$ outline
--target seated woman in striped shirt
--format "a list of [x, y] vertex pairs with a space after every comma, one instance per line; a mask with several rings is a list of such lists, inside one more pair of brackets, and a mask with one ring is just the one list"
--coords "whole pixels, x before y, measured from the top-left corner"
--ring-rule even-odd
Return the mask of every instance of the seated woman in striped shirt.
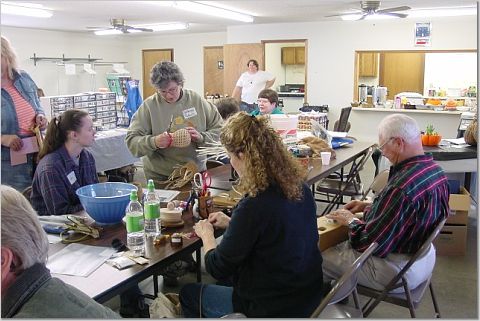
[[82, 110], [72, 109], [64, 112], [60, 115], [53, 118], [49, 125], [44, 141], [43, 147], [39, 153], [39, 162], [33, 178], [31, 200], [33, 206], [39, 215], [60, 215], [73, 213], [84, 210], [76, 194], [76, 190], [80, 187], [98, 182], [94, 158], [92, 154], [84, 148], [93, 145], [95, 132], [92, 120], [88, 113]]
[[34, 170], [35, 154], [31, 153], [26, 155], [27, 161], [21, 164], [12, 165], [10, 155], [11, 151], [18, 151], [22, 149], [23, 145], [22, 138], [31, 137], [35, 135], [31, 128], [38, 125], [41, 129], [45, 129], [47, 122], [40, 104], [37, 94], [37, 86], [28, 74], [18, 68], [17, 59], [15, 53], [8, 40], [2, 36], [1, 39], [1, 117], [2, 121], [1, 126], [1, 183], [9, 185], [20, 191], [31, 185]]

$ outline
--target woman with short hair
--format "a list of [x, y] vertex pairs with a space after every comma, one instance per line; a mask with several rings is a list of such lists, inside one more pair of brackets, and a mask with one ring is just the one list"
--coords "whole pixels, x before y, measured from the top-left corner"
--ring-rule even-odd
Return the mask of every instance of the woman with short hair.
[[[233, 287], [205, 284], [188, 284], [181, 289], [180, 299], [185, 317], [217, 317], [234, 312], [240, 312], [249, 317], [309, 317], [322, 298], [322, 257], [318, 247], [316, 207], [311, 191], [304, 181], [306, 172], [287, 150], [266, 117], [257, 117], [241, 112], [230, 117], [221, 132], [220, 138], [240, 179], [238, 189], [245, 194], [233, 210], [231, 218], [220, 212], [211, 213], [207, 220], [199, 221], [194, 227], [196, 233], [202, 240], [205, 253], [205, 269], [216, 279], [233, 278]], [[226, 229], [221, 242], [217, 246], [214, 234], [214, 228]]]

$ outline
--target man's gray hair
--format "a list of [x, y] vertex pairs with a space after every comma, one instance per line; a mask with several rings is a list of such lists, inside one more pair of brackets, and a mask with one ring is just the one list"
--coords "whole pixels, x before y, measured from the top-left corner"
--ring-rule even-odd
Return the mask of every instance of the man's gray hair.
[[168, 61], [163, 61], [154, 65], [151, 70], [150, 75], [150, 81], [153, 86], [157, 89], [162, 89], [166, 88], [171, 81], [175, 81], [178, 85], [183, 86], [185, 80], [183, 74], [180, 69], [175, 63]]
[[409, 142], [418, 138], [420, 134], [420, 131], [417, 122], [412, 118], [408, 116], [401, 114], [393, 114], [384, 118], [380, 123], [378, 129], [378, 134], [385, 139], [393, 137], [398, 137], [403, 138], [404, 141]]
[[0, 185], [1, 201], [1, 245], [11, 250], [19, 261], [15, 268], [16, 271], [22, 271], [32, 266], [37, 263], [46, 263], [48, 255], [48, 239], [38, 219], [37, 214], [29, 202], [21, 193], [9, 186], [4, 185]]

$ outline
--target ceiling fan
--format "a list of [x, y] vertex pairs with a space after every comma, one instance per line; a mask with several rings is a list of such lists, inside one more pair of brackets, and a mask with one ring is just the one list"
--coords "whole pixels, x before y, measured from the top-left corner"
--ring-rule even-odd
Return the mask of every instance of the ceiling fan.
[[153, 29], [136, 27], [131, 26], [127, 25], [124, 19], [110, 19], [111, 28], [93, 27], [87, 27], [87, 29], [98, 31], [109, 30], [117, 30], [123, 33], [140, 32], [153, 32]]
[[379, 10], [380, 5], [380, 1], [360, 1], [361, 11], [331, 15], [325, 17], [346, 16], [362, 15], [357, 20], [362, 20], [371, 15], [383, 15], [401, 18], [405, 18], [409, 15], [403, 13], [399, 13], [396, 11], [401, 11], [410, 10], [411, 8], [407, 6], [391, 7], [393, 8], [381, 9]]

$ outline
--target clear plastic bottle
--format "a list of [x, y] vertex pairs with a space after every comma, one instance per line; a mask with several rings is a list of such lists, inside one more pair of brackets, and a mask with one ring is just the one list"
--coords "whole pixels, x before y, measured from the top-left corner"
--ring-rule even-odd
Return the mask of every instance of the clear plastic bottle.
[[137, 191], [132, 191], [130, 195], [130, 202], [127, 206], [126, 211], [126, 218], [127, 240], [127, 246], [132, 253], [136, 256], [141, 256], [145, 255], [145, 240], [144, 221], [143, 210], [142, 206], [138, 200]]
[[145, 227], [145, 231], [146, 237], [156, 237], [161, 235], [160, 216], [160, 202], [155, 192], [155, 188], [153, 180], [149, 178], [147, 186], [147, 192], [144, 199], [144, 207]]

